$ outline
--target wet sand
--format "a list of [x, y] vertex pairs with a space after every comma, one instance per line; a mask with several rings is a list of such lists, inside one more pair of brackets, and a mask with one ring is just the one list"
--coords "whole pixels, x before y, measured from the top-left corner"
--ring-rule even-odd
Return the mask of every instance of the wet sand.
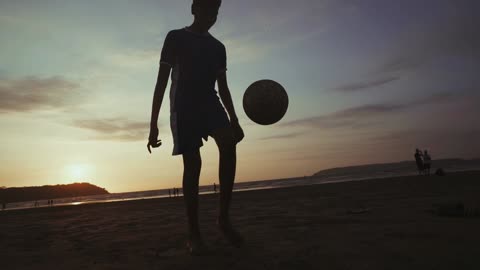
[[480, 218], [440, 216], [431, 211], [433, 205], [462, 202], [468, 209], [478, 208], [480, 197], [480, 172], [451, 173], [444, 177], [405, 177], [244, 192], [235, 193], [232, 208], [233, 220], [246, 239], [245, 247], [236, 248], [229, 246], [217, 231], [215, 225], [218, 195], [205, 195], [200, 198], [201, 224], [205, 240], [211, 249], [208, 255], [197, 257], [188, 256], [185, 247], [186, 223], [182, 198], [172, 198], [7, 211], [0, 211], [0, 269], [368, 269], [480, 269]]

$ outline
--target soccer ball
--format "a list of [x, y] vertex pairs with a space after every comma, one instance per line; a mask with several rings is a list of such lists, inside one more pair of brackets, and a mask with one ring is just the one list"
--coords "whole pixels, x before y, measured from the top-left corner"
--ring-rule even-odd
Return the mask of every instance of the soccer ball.
[[250, 85], [245, 92], [243, 98], [243, 107], [245, 112], [250, 119], [256, 123], [262, 125], [270, 125], [275, 123], [282, 119], [288, 108], [288, 96], [286, 90], [278, 83], [272, 80], [259, 80]]

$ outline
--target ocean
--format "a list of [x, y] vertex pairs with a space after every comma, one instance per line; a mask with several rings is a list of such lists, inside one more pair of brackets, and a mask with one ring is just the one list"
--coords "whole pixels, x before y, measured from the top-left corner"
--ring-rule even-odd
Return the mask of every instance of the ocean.
[[[379, 179], [384, 178], [387, 180], [392, 177], [418, 175], [418, 173], [411, 162], [405, 162], [403, 163], [367, 165], [325, 170], [311, 176], [243, 182], [234, 183], [234, 192], [239, 192], [251, 190], [281, 188], [288, 187], [335, 183], [350, 181], [358, 181], [370, 179]], [[99, 195], [76, 197], [54, 199], [53, 207], [72, 205], [77, 205], [95, 203], [108, 203], [122, 201], [164, 198], [169, 198], [169, 189], [160, 189], [158, 190], [153, 190], [132, 192], [114, 193], [103, 195]], [[35, 201], [8, 203], [6, 210], [18, 210], [22, 209], [52, 207], [48, 205], [46, 200], [41, 200], [35, 207]], [[479, 170], [480, 166], [477, 163], [473, 164], [456, 164], [454, 165], [449, 163], [449, 166], [443, 166], [448, 168], [447, 172], [474, 170]], [[199, 186], [199, 194], [210, 194], [214, 193], [214, 189], [213, 185]], [[432, 174], [437, 170], [433, 167]], [[182, 195], [180, 188], [180, 197]]]

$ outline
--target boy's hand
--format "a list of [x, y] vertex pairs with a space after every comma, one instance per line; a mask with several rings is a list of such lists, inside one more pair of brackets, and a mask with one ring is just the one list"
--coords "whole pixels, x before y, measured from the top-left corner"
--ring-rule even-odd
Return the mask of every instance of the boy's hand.
[[238, 143], [243, 140], [244, 136], [244, 133], [242, 129], [239, 124], [238, 120], [231, 121], [231, 126], [233, 130], [234, 140], [235, 138], [236, 143]]
[[151, 147], [156, 148], [158, 148], [160, 145], [161, 147], [161, 140], [158, 140], [158, 136], [159, 130], [158, 132], [158, 127], [151, 127], [150, 131], [149, 140], [147, 146], [149, 153], [151, 153]]

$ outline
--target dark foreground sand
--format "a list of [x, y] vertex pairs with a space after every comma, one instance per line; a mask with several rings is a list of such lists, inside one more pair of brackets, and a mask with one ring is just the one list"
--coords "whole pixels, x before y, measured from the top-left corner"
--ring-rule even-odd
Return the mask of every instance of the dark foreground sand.
[[[480, 269], [480, 218], [470, 217], [443, 217], [430, 212], [433, 204], [456, 202], [462, 202], [469, 208], [479, 207], [480, 193], [480, 172], [464, 172], [442, 177], [404, 177], [385, 180], [375, 180], [235, 193], [232, 212], [235, 222], [247, 241], [244, 247], [237, 249], [229, 246], [218, 233], [215, 226], [217, 199], [216, 195], [201, 196], [201, 222], [205, 238], [211, 249], [210, 254], [202, 257], [190, 257], [184, 248], [185, 232], [185, 218], [182, 198], [160, 199], [0, 212], [0, 269], [403, 269]], [[349, 213], [349, 209], [357, 210], [363, 207], [371, 209], [368, 213], [355, 214]]]

